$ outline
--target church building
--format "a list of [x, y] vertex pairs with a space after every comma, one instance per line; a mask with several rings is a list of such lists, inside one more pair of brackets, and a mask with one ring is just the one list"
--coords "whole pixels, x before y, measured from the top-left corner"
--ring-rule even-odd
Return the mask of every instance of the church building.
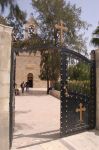
[[[21, 53], [20, 52], [18, 56], [16, 56], [16, 83], [19, 89], [21, 83], [24, 81], [24, 82], [28, 81], [29, 83], [29, 87], [34, 88], [46, 88], [46, 83], [47, 85], [46, 81], [42, 81], [39, 77], [40, 73], [40, 65], [41, 57], [39, 52], [38, 51], [35, 55], [34, 53], [30, 54], [25, 52]], [[31, 26], [34, 27], [34, 33], [37, 33], [37, 24], [33, 18], [32, 16], [25, 25], [25, 38], [28, 38], [29, 33], [28, 32], [28, 31]]]

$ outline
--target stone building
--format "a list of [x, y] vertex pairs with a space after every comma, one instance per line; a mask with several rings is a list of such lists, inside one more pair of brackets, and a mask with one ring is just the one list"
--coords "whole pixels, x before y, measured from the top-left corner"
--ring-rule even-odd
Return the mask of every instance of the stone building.
[[31, 87], [38, 88], [42, 88], [40, 87], [45, 88], [46, 86], [46, 81], [39, 80], [41, 79], [39, 78], [40, 72], [40, 61], [41, 59], [40, 54], [38, 51], [36, 54], [20, 53], [19, 56], [16, 56], [16, 83], [18, 86], [19, 88], [20, 86], [20, 85], [24, 80], [24, 82], [28, 81], [29, 82], [29, 86]]
[[[40, 72], [40, 63], [41, 57], [39, 52], [38, 52], [35, 54], [31, 53], [33, 54], [25, 53], [26, 52], [22, 53], [19, 53], [19, 56], [16, 56], [16, 83], [19, 88], [20, 86], [20, 85], [24, 80], [24, 82], [28, 81], [29, 83], [29, 87], [39, 88], [41, 87], [45, 88], [46, 86], [46, 81], [39, 80], [41, 79], [39, 78]], [[35, 20], [34, 20], [32, 16], [25, 25], [25, 39], [29, 38], [29, 31], [31, 28], [31, 26], [35, 35], [37, 32], [37, 24]]]

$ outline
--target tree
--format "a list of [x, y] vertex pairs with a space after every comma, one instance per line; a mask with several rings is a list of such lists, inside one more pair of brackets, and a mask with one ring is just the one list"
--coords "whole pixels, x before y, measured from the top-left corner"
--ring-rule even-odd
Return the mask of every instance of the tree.
[[[46, 42], [47, 39], [51, 45], [58, 46], [60, 45], [59, 35], [59, 31], [56, 29], [55, 28], [55, 24], [59, 23], [61, 19], [62, 21], [63, 19], [64, 25], [68, 28], [68, 32], [66, 33], [64, 33], [64, 44], [65, 46], [69, 46], [69, 48], [71, 48], [79, 52], [83, 52], [85, 55], [87, 52], [85, 42], [83, 39], [81, 34], [79, 34], [81, 28], [86, 29], [88, 26], [88, 24], [80, 19], [81, 9], [76, 7], [76, 5], [71, 5], [70, 3], [66, 3], [65, 0], [52, 0], [54, 1], [48, 0], [32, 0], [33, 4], [32, 2], [33, 7], [37, 12], [38, 16], [37, 19], [39, 23], [41, 36]], [[47, 80], [46, 66], [48, 66], [47, 70], [49, 77], [48, 81], [49, 80], [53, 80], [57, 81], [60, 75], [60, 63], [59, 65], [60, 59], [60, 55], [58, 51], [54, 51], [53, 53], [49, 53], [49, 55], [55, 55], [53, 59], [53, 65], [49, 65], [49, 62], [46, 58], [45, 60], [46, 55], [46, 51], [45, 53], [43, 52], [41, 64], [41, 74], [40, 76], [41, 78], [44, 74], [43, 79]], [[50, 76], [52, 75], [52, 71], [53, 69], [55, 73], [56, 71], [57, 76]], [[52, 58], [52, 56], [48, 56], [51, 58]], [[57, 59], [55, 59], [56, 57], [57, 55]]]
[[6, 6], [7, 7], [9, 3], [12, 7], [14, 4], [14, 0], [0, 0], [0, 5], [3, 12]]
[[41, 52], [41, 56], [40, 71], [40, 79], [48, 81], [47, 82], [47, 94], [49, 94], [49, 89], [50, 83], [48, 82], [52, 81], [53, 82], [58, 80], [59, 79], [60, 69], [60, 54], [55, 51], [57, 50], [53, 50], [53, 51], [50, 49], [46, 50], [42, 50]]
[[85, 81], [90, 79], [90, 68], [88, 64], [81, 62], [78, 63], [74, 65], [70, 65], [68, 69], [68, 73], [70, 80], [74, 80]]
[[24, 16], [24, 12], [22, 11], [17, 3], [17, 0], [0, 0], [1, 12], [4, 12], [7, 6], [9, 9], [9, 15], [12, 16], [13, 16], [17, 19], [23, 20]]
[[96, 30], [93, 32], [93, 36], [91, 42], [95, 47], [99, 47], [99, 26], [97, 26]]
[[[82, 21], [80, 17], [81, 13], [81, 8], [77, 8], [76, 5], [72, 5], [68, 2], [65, 2], [65, 0], [52, 0], [54, 1], [48, 0], [32, 0], [33, 3], [32, 4], [34, 9], [36, 9], [38, 15], [37, 19], [39, 20], [39, 25], [41, 30], [41, 34], [43, 38], [50, 40], [53, 44], [56, 44], [56, 41], [58, 41], [58, 35], [59, 37], [58, 31], [54, 28], [56, 24], [60, 22], [60, 20], [64, 20], [63, 21], [66, 27], [67, 25], [68, 31], [67, 33], [64, 33], [65, 41], [64, 40], [64, 45], [66, 45], [75, 50], [79, 52], [83, 52], [85, 54], [87, 50], [86, 51], [85, 41], [84, 41], [80, 31], [81, 29], [85, 29], [88, 28], [88, 24], [84, 21]], [[57, 44], [59, 44], [58, 42]]]
[[11, 26], [12, 28], [13, 26], [12, 36], [13, 42], [15, 42], [21, 40], [23, 37], [23, 29], [24, 31], [23, 26], [24, 25], [26, 18], [26, 13], [22, 12], [22, 14], [21, 18], [20, 18], [16, 16], [12, 13], [11, 13], [6, 17], [7, 23], [7, 25]]
[[2, 16], [0, 16], [0, 24], [7, 25], [7, 20]]
[[20, 10], [20, 9], [17, 3], [17, 0], [0, 0], [1, 12], [4, 12], [7, 6], [9, 9], [9, 13], [7, 17], [5, 18], [1, 16], [0, 17], [0, 23], [5, 24], [3, 25], [8, 25], [12, 27], [13, 27], [12, 35], [14, 43], [17, 39], [18, 40], [21, 39], [23, 35], [23, 30], [22, 32], [23, 25], [25, 21], [26, 17], [26, 12]]

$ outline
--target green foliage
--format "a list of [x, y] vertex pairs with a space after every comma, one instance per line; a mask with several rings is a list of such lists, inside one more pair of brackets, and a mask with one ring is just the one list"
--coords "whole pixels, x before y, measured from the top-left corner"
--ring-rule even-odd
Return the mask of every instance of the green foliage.
[[[68, 32], [66, 33], [64, 33], [64, 44], [65, 46], [69, 45], [69, 47], [74, 49], [79, 52], [87, 53], [86, 50], [85, 43], [82, 38], [82, 37], [81, 33], [79, 36], [80, 29], [84, 29], [88, 27], [87, 23], [81, 20], [80, 16], [81, 14], [81, 8], [77, 8], [76, 5], [71, 5], [70, 3], [66, 3], [65, 0], [52, 0], [54, 1], [48, 0], [32, 0], [32, 4], [38, 15], [37, 18], [40, 29], [41, 37], [42, 38], [46, 41], [47, 41], [53, 45], [57, 46], [60, 45], [59, 35], [59, 31], [56, 29], [55, 28], [55, 24], [59, 23], [61, 19], [62, 21], [63, 19], [64, 25], [68, 27]], [[53, 53], [51, 52], [49, 52], [53, 50], [49, 50], [44, 51], [41, 54], [41, 65], [40, 78], [44, 80], [50, 79], [48, 80], [53, 80], [57, 81], [59, 77], [60, 71], [60, 57], [58, 52], [54, 51]], [[46, 52], [46, 51], [47, 51], [47, 55]]]
[[96, 30], [93, 32], [93, 36], [91, 42], [95, 47], [99, 47], [99, 26], [97, 26]]
[[43, 80], [49, 80], [54, 81], [52, 80], [56, 81], [58, 80], [60, 72], [60, 55], [58, 51], [53, 51], [49, 49], [50, 50], [42, 50], [41, 53], [41, 57], [40, 72], [40, 78]]
[[73, 81], [69, 81], [68, 84], [68, 91], [70, 91], [84, 94], [90, 94], [90, 81], [88, 80], [81, 81], [71, 80]]
[[69, 75], [68, 84], [68, 90], [71, 91], [80, 93], [85, 94], [87, 93], [88, 95], [90, 92], [90, 65], [87, 64], [83, 62], [80, 62], [75, 65], [73, 65], [69, 66], [68, 71], [68, 77]]
[[68, 71], [68, 73], [70, 80], [81, 80], [81, 81], [85, 80], [89, 80], [90, 76], [90, 69], [88, 64], [83, 63], [79, 63], [77, 64], [73, 66], [74, 65], [69, 66]]
[[26, 12], [25, 12], [21, 10], [20, 9], [17, 3], [16, 4], [17, 0], [0, 0], [1, 11], [1, 15], [3, 11], [4, 12], [7, 6], [9, 8], [9, 12], [7, 13], [9, 13], [7, 17], [5, 18], [1, 16], [0, 19], [0, 23], [5, 24], [3, 25], [7, 25], [13, 27], [12, 36], [13, 43], [14, 42], [21, 40], [23, 37], [23, 25], [25, 21], [26, 17]]
[[60, 91], [61, 87], [60, 86], [60, 82], [56, 82], [54, 85], [54, 89], [58, 91]]
[[[64, 24], [64, 25], [68, 27], [68, 32], [64, 34], [64, 45], [69, 47], [79, 52], [83, 52], [85, 54], [87, 53], [85, 43], [81, 34], [79, 34], [81, 29], [85, 29], [89, 26], [88, 25], [85, 21], [82, 21], [80, 17], [81, 13], [81, 8], [77, 8], [76, 5], [72, 5], [69, 3], [65, 2], [65, 0], [32, 0], [32, 4], [33, 8], [37, 11], [38, 16], [37, 18], [40, 29], [40, 36], [38, 35], [33, 35], [35, 38], [32, 37], [31, 39], [23, 41], [21, 40], [23, 36], [23, 23], [26, 17], [26, 13], [22, 12], [19, 7], [15, 2], [14, 4], [14, 0], [1, 0], [0, 3], [2, 7], [2, 10], [4, 10], [4, 7], [10, 4], [10, 13], [8, 17], [8, 23], [14, 27], [13, 34], [13, 47], [17, 50], [15, 51], [19, 50], [31, 52], [38, 47], [38, 49], [44, 45], [54, 45], [56, 46], [60, 44], [59, 41], [59, 31], [54, 28], [56, 24], [60, 22], [60, 20], [63, 20]], [[40, 78], [44, 80], [53, 80], [57, 81], [59, 77], [60, 69], [60, 56], [59, 52], [55, 51], [52, 52], [51, 48], [46, 50], [42, 50], [41, 53], [41, 62], [40, 66], [41, 66], [40, 74]], [[76, 76], [78, 76], [76, 70]]]
[[89, 26], [88, 25], [85, 21], [82, 21], [80, 16], [81, 14], [81, 8], [77, 8], [76, 5], [71, 5], [73, 4], [68, 3], [64, 0], [32, 0], [33, 4], [33, 8], [37, 11], [38, 16], [37, 18], [39, 21], [41, 32], [42, 37], [51, 41], [52, 41], [53, 44], [58, 45], [59, 45], [59, 32], [54, 28], [56, 24], [60, 22], [60, 20], [63, 20], [64, 24], [68, 27], [68, 32], [66, 33], [64, 33], [65, 40], [64, 41], [64, 45], [69, 45], [69, 47], [79, 52], [87, 53], [85, 43], [86, 43], [83, 39], [83, 37], [80, 33], [79, 35], [81, 29], [85, 29]]
[[24, 13], [24, 17], [23, 20], [21, 20], [17, 18], [13, 15], [9, 14], [8, 16], [4, 18], [3, 16], [0, 16], [0, 24], [1, 24], [13, 27], [12, 34], [12, 36], [13, 42], [21, 40], [23, 37], [23, 24], [25, 20], [25, 16], [26, 17]]
[[[88, 64], [79, 62], [80, 63], [78, 63], [74, 65], [70, 65], [68, 68], [67, 72], [68, 76], [67, 83], [67, 88], [68, 92], [76, 92], [84, 94], [88, 93], [87, 94], [91, 93], [90, 92], [90, 66]], [[54, 87], [56, 90], [60, 90], [60, 82], [56, 82], [54, 86]]]
[[24, 15], [24, 20], [22, 20], [18, 19], [13, 16], [10, 16], [10, 14], [7, 18], [7, 24], [12, 27], [13, 27], [12, 36], [13, 43], [14, 42], [19, 41], [23, 39], [23, 30], [24, 32], [23, 25], [25, 20], [25, 16]]
[[98, 34], [99, 36], [99, 27], [98, 25], [96, 29], [93, 33], [94, 34]]
[[8, 5], [10, 9], [9, 10], [9, 14], [10, 16], [14, 16], [17, 20], [21, 20], [22, 21], [23, 20], [26, 13], [22, 11], [17, 3], [17, 0], [0, 0], [1, 12], [4, 12], [7, 6], [8, 8]]
[[[68, 81], [67, 87], [67, 91], [69, 92], [73, 92], [85, 94], [90, 94], [90, 81], [88, 80], [80, 81], [74, 80], [70, 80], [72, 81]], [[61, 87], [60, 89], [60, 82], [56, 82], [54, 85], [54, 89], [60, 91]]]
[[12, 7], [14, 4], [14, 0], [0, 0], [0, 4], [2, 11], [3, 12], [6, 6], [7, 7], [9, 3]]
[[0, 16], [0, 24], [7, 25], [7, 20], [2, 16]]

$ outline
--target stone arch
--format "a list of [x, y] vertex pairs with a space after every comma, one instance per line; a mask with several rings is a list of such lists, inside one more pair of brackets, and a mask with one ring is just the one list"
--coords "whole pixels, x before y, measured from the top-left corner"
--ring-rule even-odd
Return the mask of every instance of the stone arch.
[[28, 73], [27, 78], [27, 82], [28, 80], [29, 87], [33, 88], [33, 74], [32, 73]]

